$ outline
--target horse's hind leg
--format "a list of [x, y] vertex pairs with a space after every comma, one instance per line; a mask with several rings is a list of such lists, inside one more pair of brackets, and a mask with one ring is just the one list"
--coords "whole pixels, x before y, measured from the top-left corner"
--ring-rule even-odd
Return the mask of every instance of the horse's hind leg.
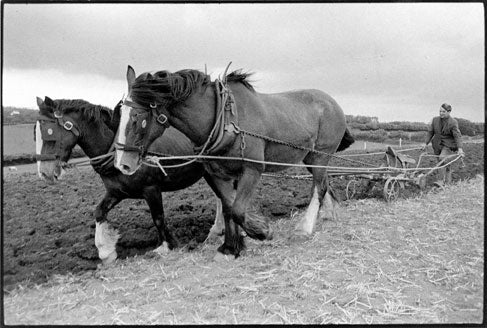
[[318, 168], [314, 168], [310, 171], [312, 171], [313, 177], [313, 181], [311, 193], [312, 193], [311, 200], [308, 206], [301, 219], [298, 223], [295, 228], [295, 233], [298, 235], [310, 235], [314, 232], [319, 212], [321, 207], [323, 203], [323, 199], [326, 193], [327, 189], [327, 175], [325, 169]]
[[[313, 181], [311, 193], [311, 200], [303, 216], [296, 226], [294, 231], [298, 235], [311, 235], [314, 231], [318, 217], [322, 217], [322, 213], [327, 213], [328, 208], [332, 210], [334, 209], [333, 198], [330, 193], [328, 177], [326, 168], [322, 167], [307, 168], [313, 174]], [[319, 155], [311, 153], [303, 160], [304, 164], [326, 166], [329, 161], [329, 155]], [[323, 152], [332, 153], [329, 149], [324, 149]]]
[[338, 202], [337, 198], [330, 185], [328, 184], [327, 192], [326, 192], [324, 197], [322, 206], [320, 207], [319, 216], [320, 219], [336, 219], [337, 216], [336, 211], [337, 205], [338, 207]]
[[147, 203], [150, 209], [152, 218], [158, 232], [158, 242], [157, 247], [154, 251], [161, 255], [165, 254], [171, 249], [178, 247], [178, 242], [176, 238], [171, 234], [165, 222], [164, 211], [161, 192], [158, 188], [152, 187], [148, 187], [143, 191], [143, 196]]

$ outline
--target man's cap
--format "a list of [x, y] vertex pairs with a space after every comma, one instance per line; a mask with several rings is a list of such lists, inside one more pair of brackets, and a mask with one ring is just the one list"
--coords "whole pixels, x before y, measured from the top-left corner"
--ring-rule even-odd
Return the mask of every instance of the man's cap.
[[441, 106], [442, 108], [449, 112], [453, 109], [452, 108], [451, 105], [447, 104], [448, 103], [443, 103]]

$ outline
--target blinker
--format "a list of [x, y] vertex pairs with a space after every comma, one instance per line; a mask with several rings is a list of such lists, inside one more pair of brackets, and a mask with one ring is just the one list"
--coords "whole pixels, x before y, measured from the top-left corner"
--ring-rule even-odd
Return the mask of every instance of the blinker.
[[47, 141], [56, 141], [57, 139], [56, 131], [57, 131], [56, 123], [52, 122], [45, 122], [40, 126], [41, 130], [41, 134], [42, 140]]
[[141, 127], [144, 128], [146, 127], [147, 123], [145, 119], [144, 119], [141, 124]]
[[57, 111], [54, 111], [54, 117], [59, 118], [61, 118], [63, 116], [61, 112]]

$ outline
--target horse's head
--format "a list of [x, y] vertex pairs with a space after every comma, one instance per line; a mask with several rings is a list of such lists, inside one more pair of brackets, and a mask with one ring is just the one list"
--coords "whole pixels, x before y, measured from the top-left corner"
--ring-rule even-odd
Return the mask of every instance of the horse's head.
[[80, 133], [73, 115], [65, 116], [64, 109], [60, 107], [57, 100], [53, 100], [47, 97], [43, 100], [37, 96], [37, 102], [39, 109], [39, 117], [36, 123], [34, 137], [36, 144], [36, 155], [39, 177], [51, 183], [58, 179], [61, 179], [65, 172], [64, 167], [70, 156], [72, 151], [78, 140]]
[[[138, 98], [133, 100], [132, 86], [136, 80], [135, 73], [132, 67], [128, 66], [127, 74], [128, 94], [122, 103], [120, 109], [120, 117], [118, 129], [115, 139], [116, 144], [115, 161], [115, 167], [123, 173], [129, 175], [134, 174], [141, 164], [141, 160], [147, 153], [148, 148], [152, 142], [163, 134], [165, 130], [169, 127], [167, 115], [163, 106], [157, 106], [156, 100], [148, 97], [142, 101]], [[149, 73], [145, 73], [136, 78], [139, 80], [146, 80], [152, 77]]]

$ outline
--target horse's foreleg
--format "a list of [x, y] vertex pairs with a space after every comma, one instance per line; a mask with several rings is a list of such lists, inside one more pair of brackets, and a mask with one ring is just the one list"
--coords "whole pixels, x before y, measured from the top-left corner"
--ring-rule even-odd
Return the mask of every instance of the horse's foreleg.
[[166, 253], [171, 249], [178, 247], [178, 242], [176, 238], [171, 234], [165, 222], [164, 211], [161, 192], [158, 188], [152, 187], [144, 189], [143, 196], [147, 203], [151, 212], [151, 215], [158, 232], [158, 242], [157, 247], [154, 251], [162, 255]]
[[[216, 211], [214, 223], [210, 230], [208, 235], [207, 240], [212, 239], [216, 237], [224, 235], [225, 231], [225, 224], [223, 212], [223, 207], [221, 199], [217, 197], [215, 197]], [[236, 195], [236, 191], [235, 190], [231, 192], [230, 192], [228, 196], [230, 205], [231, 204], [233, 204]]]
[[217, 177], [208, 177], [207, 181], [210, 187], [221, 201], [222, 209], [222, 215], [225, 223], [224, 234], [225, 237], [223, 245], [218, 248], [218, 252], [224, 254], [231, 254], [237, 257], [240, 251], [245, 248], [243, 237], [240, 235], [239, 228], [232, 219], [232, 205], [235, 193], [232, 180], [224, 180]]
[[[216, 236], [220, 236], [224, 235], [225, 227], [223, 212], [222, 203], [221, 199], [216, 195], [215, 196], [216, 211], [214, 223], [210, 230], [207, 240], [211, 239]], [[236, 191], [232, 190], [227, 192], [226, 198], [227, 197], [230, 204], [234, 204], [233, 203], [235, 199]], [[208, 184], [212, 184], [209, 181], [210, 177], [205, 174], [205, 179]]]
[[107, 191], [103, 199], [97, 206], [94, 212], [96, 226], [95, 235], [95, 245], [98, 250], [99, 258], [106, 264], [113, 262], [117, 257], [116, 246], [119, 236], [118, 232], [110, 226], [106, 220], [109, 211], [120, 202], [123, 198], [116, 196], [108, 191]]
[[255, 213], [249, 211], [251, 199], [260, 179], [261, 173], [257, 170], [250, 168], [245, 168], [243, 173], [238, 182], [236, 197], [232, 207], [232, 218], [234, 222], [242, 227], [249, 237], [260, 240], [268, 239], [272, 239], [273, 233], [268, 220], [269, 219]]

